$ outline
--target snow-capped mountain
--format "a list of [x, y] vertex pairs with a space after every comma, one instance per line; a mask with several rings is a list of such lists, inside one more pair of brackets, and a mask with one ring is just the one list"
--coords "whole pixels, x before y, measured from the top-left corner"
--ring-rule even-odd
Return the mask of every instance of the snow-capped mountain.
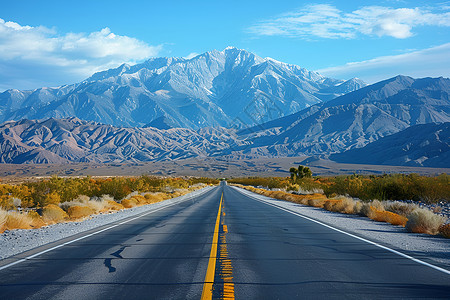
[[140, 127], [149, 124], [175, 127], [198, 128], [211, 126], [242, 127], [258, 124], [297, 112], [312, 105], [320, 103], [365, 86], [365, 83], [357, 79], [346, 81], [327, 78], [298, 66], [279, 62], [270, 58], [262, 58], [252, 53], [232, 47], [228, 47], [222, 51], [213, 50], [190, 59], [178, 58], [153, 58], [143, 63], [131, 66], [124, 64], [117, 68], [97, 73], [80, 83], [56, 88], [44, 88], [28, 91], [9, 90], [0, 94], [0, 122], [9, 120], [77, 117], [82, 119], [120, 126], [133, 126]]
[[[440, 78], [429, 78], [415, 79], [404, 76], [398, 76], [363, 88], [327, 102], [309, 107], [299, 112], [253, 127], [242, 130], [219, 127], [205, 127], [197, 129], [173, 128], [173, 120], [162, 115], [142, 128], [132, 128], [107, 125], [91, 121], [83, 121], [77, 118], [10, 121], [0, 124], [0, 163], [122, 162], [134, 161], [174, 160], [195, 157], [225, 157], [232, 159], [266, 157], [276, 156], [280, 157], [305, 155], [317, 155], [356, 162], [371, 158], [372, 163], [434, 166], [443, 162], [442, 167], [448, 167], [448, 123], [442, 126], [434, 124], [450, 122], [450, 79]], [[367, 146], [359, 151], [350, 151], [341, 156], [332, 154]], [[416, 127], [420, 124], [432, 124], [427, 126]]]

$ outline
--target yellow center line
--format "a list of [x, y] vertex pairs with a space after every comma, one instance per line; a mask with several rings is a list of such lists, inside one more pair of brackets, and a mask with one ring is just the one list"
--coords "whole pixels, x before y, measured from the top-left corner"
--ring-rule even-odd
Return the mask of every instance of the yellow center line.
[[218, 212], [214, 231], [213, 238], [209, 260], [203, 288], [202, 295], [201, 299], [212, 299], [212, 289], [214, 281], [216, 261], [219, 230], [221, 212], [223, 197], [223, 193], [222, 193]]

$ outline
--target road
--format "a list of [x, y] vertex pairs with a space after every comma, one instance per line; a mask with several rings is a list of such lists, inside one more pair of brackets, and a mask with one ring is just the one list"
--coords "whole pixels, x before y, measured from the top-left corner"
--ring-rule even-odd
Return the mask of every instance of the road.
[[[0, 271], [0, 299], [199, 299], [203, 296], [216, 298], [257, 299], [343, 298], [347, 299], [390, 298], [450, 298], [450, 275], [444, 273], [370, 244], [251, 198], [228, 186], [223, 185], [195, 198], [141, 217], [124, 224], [76, 241], [6, 268]], [[51, 245], [16, 256], [15, 260], [50, 249]], [[209, 293], [209, 286], [206, 282], [210, 282], [213, 288]]]

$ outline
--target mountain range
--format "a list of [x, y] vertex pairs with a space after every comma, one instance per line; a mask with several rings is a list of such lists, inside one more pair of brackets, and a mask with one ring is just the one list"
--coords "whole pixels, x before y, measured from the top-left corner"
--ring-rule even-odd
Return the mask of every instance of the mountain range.
[[228, 47], [222, 51], [213, 50], [189, 59], [181, 58], [152, 58], [140, 64], [132, 65], [124, 64], [116, 68], [97, 73], [81, 82], [56, 88], [42, 88], [26, 91], [8, 90], [0, 94], [0, 122], [11, 120], [78, 117], [80, 119], [118, 126], [137, 127], [157, 127], [163, 129], [170, 127], [180, 127], [194, 129], [219, 126], [244, 128], [291, 114], [313, 105], [321, 103], [367, 85], [356, 77], [347, 81], [328, 78], [295, 65], [283, 63], [270, 58], [262, 58], [250, 52], [232, 47]]
[[261, 58], [247, 51], [229, 47], [224, 50], [207, 52], [190, 59], [178, 58], [155, 58], [133, 66], [127, 65], [95, 74], [81, 83], [55, 88], [43, 88], [30, 91], [9, 90], [0, 94], [0, 153], [0, 163], [133, 162], [171, 160], [220, 156], [232, 159], [249, 159], [261, 157], [284, 157], [305, 155], [345, 162], [450, 167], [448, 160], [448, 123], [450, 119], [450, 78], [416, 78], [397, 76], [368, 86], [357, 78], [346, 81], [328, 78], [294, 65], [285, 64], [270, 58]]
[[433, 123], [427, 124], [415, 125], [395, 134], [387, 136], [367, 145], [362, 148], [354, 149], [329, 156], [333, 161], [344, 163], [352, 163], [378, 165], [394, 165], [415, 166], [438, 167], [450, 167], [450, 122], [438, 124]]
[[316, 154], [326, 156], [333, 153], [338, 153], [355, 148], [360, 148], [383, 137], [399, 132], [411, 126], [419, 124], [450, 122], [450, 80], [445, 78], [429, 78], [415, 79], [405, 76], [396, 77], [373, 84], [329, 101], [320, 105], [313, 106], [291, 115], [240, 131], [239, 135], [243, 137], [250, 137], [253, 141], [252, 151], [277, 156], [294, 156], [298, 154]]
[[8, 121], [0, 125], [0, 163], [55, 163], [78, 162], [133, 162], [221, 156], [231, 159], [317, 155], [343, 162], [445, 167], [450, 167], [448, 159], [450, 110], [450, 80], [442, 78], [413, 79], [405, 76], [398, 76], [393, 78], [371, 85], [324, 103], [312, 106], [294, 114], [242, 130], [234, 128], [208, 127], [198, 129], [180, 128], [157, 128], [153, 127], [131, 128], [108, 125], [76, 118], [37, 120]]

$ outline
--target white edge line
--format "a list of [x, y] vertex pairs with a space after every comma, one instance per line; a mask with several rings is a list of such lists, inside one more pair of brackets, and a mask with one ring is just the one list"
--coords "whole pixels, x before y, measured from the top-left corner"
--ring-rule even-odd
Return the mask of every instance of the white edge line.
[[[421, 260], [408, 255], [377, 243], [358, 236], [336, 228], [332, 226], [326, 224], [298, 213], [275, 204], [269, 203], [265, 200], [259, 199], [252, 195], [244, 192], [248, 196], [254, 200], [277, 208], [316, 223], [336, 231], [352, 237], [373, 245], [403, 257], [411, 260], [417, 263], [421, 264], [439, 271], [444, 273], [450, 276], [450, 271], [446, 269], [439, 267]], [[279, 199], [270, 198], [278, 201]]]
[[[136, 217], [126, 220], [114, 225], [86, 235], [78, 238], [58, 245], [53, 247], [34, 254], [26, 257], [19, 260], [0, 267], [0, 271], [8, 268], [15, 265], [34, 258], [43, 254], [59, 248], [78, 241], [92, 236], [97, 234], [103, 232], [132, 221], [138, 219], [147, 215], [158, 211], [175, 205], [186, 201], [192, 198], [186, 197], [187, 198], [157, 209], [142, 214]], [[205, 191], [194, 196], [199, 196], [207, 192], [212, 189], [209, 189]], [[188, 195], [190, 194], [185, 194]]]

